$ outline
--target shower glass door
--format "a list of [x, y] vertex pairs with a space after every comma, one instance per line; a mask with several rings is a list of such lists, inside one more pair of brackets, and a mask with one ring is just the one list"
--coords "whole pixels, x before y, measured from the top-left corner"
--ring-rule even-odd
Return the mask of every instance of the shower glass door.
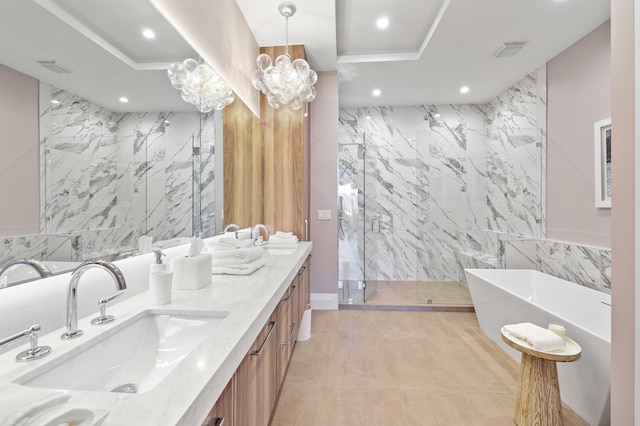
[[365, 299], [365, 277], [364, 210], [365, 189], [364, 158], [366, 151], [363, 134], [351, 135], [344, 133], [339, 135], [338, 176], [338, 230], [339, 252], [339, 303], [363, 303]]

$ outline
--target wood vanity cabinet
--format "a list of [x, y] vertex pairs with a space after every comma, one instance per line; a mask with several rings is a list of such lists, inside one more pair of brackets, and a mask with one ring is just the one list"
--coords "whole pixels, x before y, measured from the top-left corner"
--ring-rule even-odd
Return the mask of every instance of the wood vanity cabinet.
[[219, 423], [219, 419], [224, 419], [223, 426], [235, 426], [234, 419], [234, 399], [235, 385], [233, 377], [229, 382], [202, 425], [203, 426], [217, 426], [216, 423]]
[[297, 318], [298, 310], [298, 295], [299, 287], [297, 274], [278, 306], [276, 311], [278, 326], [278, 338], [279, 344], [277, 358], [277, 374], [278, 392], [283, 382], [293, 349], [299, 325], [299, 319]]
[[214, 426], [216, 418], [224, 418], [224, 426], [267, 426], [270, 422], [292, 354], [304, 310], [309, 301], [310, 291], [309, 272], [310, 260], [309, 256], [287, 289], [283, 297], [246, 355], [227, 386], [211, 410], [202, 426]]
[[310, 260], [311, 256], [308, 257], [302, 267], [299, 271], [297, 276], [299, 289], [298, 292], [298, 311], [297, 313], [298, 323], [300, 323], [305, 310], [306, 306], [310, 304]]
[[275, 311], [248, 352], [232, 378], [219, 398], [216, 402], [202, 426], [209, 426], [215, 424], [215, 419], [224, 417], [224, 426], [268, 426], [276, 400], [277, 394], [276, 361], [278, 343], [276, 333], [276, 316]]
[[277, 342], [275, 334], [277, 325], [274, 314], [253, 344], [254, 346], [245, 357], [235, 374], [236, 384], [235, 426], [267, 426], [275, 403], [277, 394], [275, 367], [277, 348]]

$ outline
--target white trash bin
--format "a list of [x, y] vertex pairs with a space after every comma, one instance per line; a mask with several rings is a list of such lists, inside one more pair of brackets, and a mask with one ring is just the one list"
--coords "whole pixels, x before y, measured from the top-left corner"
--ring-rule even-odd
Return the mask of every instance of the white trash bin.
[[312, 309], [310, 305], [307, 305], [304, 312], [301, 320], [297, 338], [296, 341], [305, 341], [309, 339], [311, 335], [311, 315]]

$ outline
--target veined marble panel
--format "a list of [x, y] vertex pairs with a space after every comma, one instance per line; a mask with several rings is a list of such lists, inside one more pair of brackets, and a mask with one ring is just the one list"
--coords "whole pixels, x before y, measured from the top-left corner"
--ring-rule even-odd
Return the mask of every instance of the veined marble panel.
[[[365, 255], [362, 261], [367, 279], [409, 280], [418, 278], [432, 280], [462, 279], [462, 262], [481, 264], [498, 265], [503, 250], [499, 240], [516, 236], [543, 238], [544, 191], [543, 187], [546, 122], [540, 109], [545, 107], [546, 90], [545, 69], [541, 68], [532, 73], [493, 101], [482, 105], [456, 105], [356, 108], [340, 109], [340, 143], [363, 143], [366, 147], [365, 180], [356, 187], [366, 195], [357, 207], [365, 212], [360, 226], [348, 226], [352, 233], [340, 242], [341, 271], [362, 269], [348, 263], [361, 261], [358, 249]], [[347, 160], [340, 154], [340, 172], [346, 170]], [[358, 244], [357, 232], [363, 232], [364, 251]], [[373, 234], [370, 230], [380, 223], [380, 233]], [[340, 279], [354, 279], [341, 273]]]
[[[52, 233], [73, 233], [72, 244], [75, 260], [100, 256], [117, 256], [136, 247], [138, 237], [145, 234], [153, 236], [155, 240], [191, 235], [192, 193], [193, 177], [191, 167], [194, 139], [202, 135], [211, 141], [202, 140], [202, 146], [210, 147], [214, 142], [215, 129], [213, 114], [159, 112], [149, 113], [115, 113], [62, 90], [46, 85], [41, 85], [41, 161], [43, 165], [41, 199], [44, 208], [41, 214], [42, 231]], [[199, 180], [196, 184], [202, 193], [196, 201], [203, 203], [196, 209], [202, 213], [207, 235], [215, 235], [214, 180], [214, 150], [203, 151], [198, 159], [200, 167]], [[49, 99], [57, 99], [59, 104], [50, 104]]]
[[610, 250], [590, 247], [575, 244], [543, 240], [537, 240], [537, 254], [540, 265], [540, 270], [545, 273], [591, 288], [607, 293], [611, 293], [610, 260]]
[[23, 258], [41, 260], [64, 261], [72, 261], [72, 255], [71, 238], [67, 235], [51, 235], [39, 234], [11, 237], [4, 237], [0, 239], [0, 267], [10, 261]]
[[514, 240], [510, 241], [505, 241], [505, 248], [504, 259], [505, 268], [510, 269], [529, 269], [540, 270], [540, 265], [537, 256], [537, 244], [536, 240]]

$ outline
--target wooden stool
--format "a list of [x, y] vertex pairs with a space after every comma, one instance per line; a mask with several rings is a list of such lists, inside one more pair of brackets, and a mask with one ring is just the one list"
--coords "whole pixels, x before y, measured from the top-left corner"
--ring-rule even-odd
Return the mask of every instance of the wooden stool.
[[503, 328], [501, 335], [504, 342], [511, 347], [521, 352], [522, 356], [519, 376], [514, 420], [517, 426], [527, 426], [531, 425], [544, 426], [563, 426], [562, 408], [557, 371], [556, 362], [569, 362], [577, 360], [581, 357], [581, 349], [578, 344], [569, 338], [565, 338], [565, 349], [551, 352], [537, 351], [525, 342], [506, 333]]

